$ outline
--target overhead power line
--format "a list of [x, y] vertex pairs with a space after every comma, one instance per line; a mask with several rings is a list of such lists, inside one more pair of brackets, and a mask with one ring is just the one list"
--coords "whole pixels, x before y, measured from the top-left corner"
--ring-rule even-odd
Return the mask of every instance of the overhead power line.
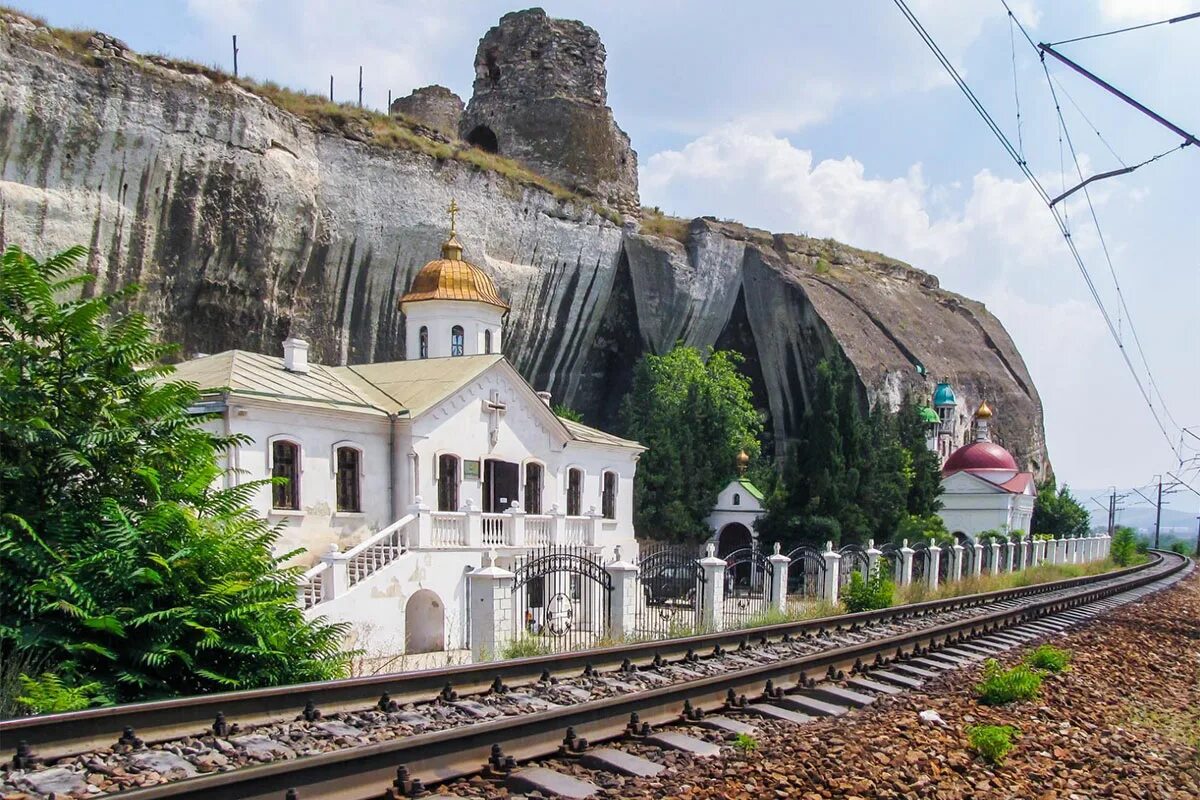
[[[1046, 205], [1054, 219], [1094, 301], [1126, 365], [1169, 448], [1179, 458], [1175, 443], [1165, 426], [1123, 343], [1120, 335], [1075, 244], [1063, 214], [1053, 205], [1049, 194], [1023, 158], [1019, 149], [1015, 147], [920, 21], [903, 0], [894, 0], [895, 4], [915, 31], [971, 104], [974, 109], [1005, 149]], [[1017, 24], [1019, 30], [1032, 47], [1037, 47], [1003, 0], [1010, 16]]]
[[1172, 18], [1123, 28], [1059, 41], [1051, 43], [1051, 46], [1071, 43], [1104, 37], [1131, 31], [1153, 27], [1165, 24], [1173, 24], [1194, 19], [1200, 18], [1200, 11]]

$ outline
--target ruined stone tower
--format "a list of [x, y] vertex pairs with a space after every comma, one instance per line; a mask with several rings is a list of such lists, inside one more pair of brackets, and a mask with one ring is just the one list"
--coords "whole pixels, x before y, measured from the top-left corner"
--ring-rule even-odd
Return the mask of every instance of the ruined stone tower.
[[552, 19], [540, 8], [506, 14], [481, 40], [476, 55], [473, 94], [460, 123], [460, 136], [471, 144], [514, 159], [569, 188], [588, 195], [632, 218], [639, 217], [636, 156], [628, 136], [618, 127], [607, 104], [605, 50], [597, 32], [579, 21]]
[[463, 101], [448, 88], [438, 85], [431, 85], [416, 89], [408, 96], [394, 99], [389, 110], [394, 114], [399, 113], [453, 137], [457, 136], [464, 108]]

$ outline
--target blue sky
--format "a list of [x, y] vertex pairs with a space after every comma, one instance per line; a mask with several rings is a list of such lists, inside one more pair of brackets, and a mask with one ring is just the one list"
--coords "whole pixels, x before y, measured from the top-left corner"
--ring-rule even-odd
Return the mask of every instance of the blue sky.
[[[1051, 457], [1061, 479], [1078, 486], [1140, 486], [1179, 463], [1159, 432], [1044, 206], [893, 5], [885, 0], [830, 2], [564, 2], [543, 3], [551, 15], [581, 19], [598, 30], [608, 50], [609, 103], [639, 152], [643, 202], [680, 215], [710, 214], [765, 228], [826, 236], [899, 257], [938, 275], [944, 286], [986, 302], [1016, 338], [1042, 395]], [[422, 84], [441, 83], [468, 98], [477, 39], [513, 5], [494, 2], [191, 0], [14, 1], [57, 25], [99, 28], [136, 48], [230, 67], [230, 34], [238, 33], [243, 73], [323, 93], [333, 73], [340, 98], [350, 99], [363, 64], [368, 104], [383, 108], [390, 88], [397, 97]], [[1200, 148], [1190, 148], [1124, 177], [1094, 185], [1091, 197], [1130, 312], [1171, 419], [1163, 420], [1177, 444], [1180, 426], [1200, 426], [1200, 231], [1195, 190], [1200, 183]], [[1021, 139], [1028, 163], [1052, 191], [1062, 183], [1057, 121], [1041, 65], [1018, 32], [1010, 45], [1010, 26], [1000, 0], [913, 0], [910, 5], [1012, 139], [1017, 140], [1014, 88], [1022, 109]], [[1062, 50], [1195, 134], [1200, 125], [1200, 20], [1062, 46]], [[1139, 161], [1178, 144], [1178, 139], [1062, 67], [1050, 67], [1085, 174]], [[1107, 0], [1060, 2], [1016, 0], [1011, 6], [1036, 41], [1055, 41], [1200, 10], [1200, 0]], [[1073, 234], [1104, 300], [1117, 318], [1114, 283], [1082, 197], [1068, 207]], [[1123, 312], [1119, 324], [1126, 348], [1146, 380]], [[1195, 509], [1200, 498], [1183, 491], [1174, 505]], [[1200, 489], [1200, 462], [1184, 476]]]

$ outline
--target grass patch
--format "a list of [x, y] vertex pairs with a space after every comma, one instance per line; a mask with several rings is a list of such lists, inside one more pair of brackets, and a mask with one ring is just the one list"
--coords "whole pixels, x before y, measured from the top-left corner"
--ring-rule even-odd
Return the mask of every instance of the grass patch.
[[642, 207], [642, 217], [639, 232], [646, 235], [670, 238], [680, 242], [686, 244], [689, 236], [690, 221], [685, 219], [666, 215], [658, 206], [651, 208]]
[[549, 655], [554, 651], [547, 641], [540, 637], [527, 635], [523, 635], [508, 642], [500, 651], [499, 658], [503, 660]]
[[1026, 656], [1025, 663], [1035, 669], [1056, 674], [1068, 671], [1071, 658], [1071, 652], [1044, 643], [1036, 648]]
[[1129, 705], [1128, 723], [1132, 725], [1149, 728], [1170, 741], [1188, 746], [1193, 749], [1193, 762], [1200, 766], [1200, 705], [1194, 704], [1185, 708], [1165, 710], [1148, 708], [1138, 705]]
[[841, 605], [821, 600], [817, 601], [794, 604], [789, 604], [783, 611], [773, 606], [765, 608], [754, 614], [738, 625], [734, 626], [728, 629], [742, 629], [768, 626], [821, 618], [845, 613], [845, 609]]
[[932, 591], [924, 581], [917, 582], [897, 588], [897, 605], [943, 599], [1033, 585], [1048, 582], [1100, 574], [1119, 568], [1113, 562], [1105, 560], [1080, 564], [1040, 565], [1017, 571], [966, 577], [959, 581], [951, 581], [940, 584], [936, 591]]
[[978, 725], [968, 727], [966, 730], [970, 747], [989, 763], [997, 766], [1001, 765], [1013, 746], [1013, 738], [1018, 732], [1015, 727], [1007, 725]]
[[1019, 665], [1010, 669], [1005, 669], [994, 659], [988, 659], [984, 665], [982, 681], [974, 688], [980, 702], [985, 705], [1003, 705], [1008, 703], [1033, 699], [1039, 694], [1042, 681], [1042, 675], [1025, 665]]
[[757, 739], [752, 735], [744, 733], [739, 733], [734, 739], [732, 743], [733, 747], [743, 753], [748, 753], [757, 750], [758, 746]]

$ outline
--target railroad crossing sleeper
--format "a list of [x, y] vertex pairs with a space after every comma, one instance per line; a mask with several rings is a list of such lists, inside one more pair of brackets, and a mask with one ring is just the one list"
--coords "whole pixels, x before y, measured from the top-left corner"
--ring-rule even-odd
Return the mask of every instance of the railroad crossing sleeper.
[[743, 722], [729, 717], [718, 715], [703, 718], [698, 724], [702, 727], [734, 735], [743, 734], [751, 735], [755, 733], [757, 729], [752, 725]]
[[813, 721], [811, 716], [770, 704], [761, 703], [747, 706], [744, 710], [748, 713], [769, 718], [790, 722], [796, 724], [803, 724]]
[[529, 767], [510, 774], [505, 781], [507, 787], [518, 792], [527, 793], [535, 791], [547, 795], [564, 797], [573, 800], [591, 797], [599, 790], [597, 786], [589, 782], [542, 767]]
[[845, 706], [839, 705], [814, 698], [801, 695], [787, 695], [772, 701], [786, 707], [816, 717], [843, 716], [849, 709]]
[[633, 777], [653, 777], [665, 770], [664, 766], [636, 755], [612, 748], [601, 748], [584, 752], [579, 761], [585, 767]]
[[976, 641], [962, 643], [955, 645], [956, 648], [979, 655], [980, 657], [985, 658], [993, 656], [1003, 648], [991, 647], [985, 646], [983, 642]]
[[799, 693], [816, 699], [844, 706], [859, 708], [869, 705], [875, 701], [875, 696], [866, 694], [831, 684], [821, 684], [809, 689], [803, 690]]
[[642, 739], [645, 743], [665, 749], [670, 749], [684, 751], [698, 757], [710, 757], [719, 755], [720, 747], [709, 742], [672, 731], [664, 731]]
[[906, 664], [935, 672], [943, 671], [956, 668], [960, 664], [952, 664], [943, 662], [926, 656], [922, 656], [911, 660]]
[[888, 670], [878, 670], [870, 673], [872, 679], [877, 679], [890, 683], [903, 689], [918, 689], [923, 685], [923, 681], [915, 677]]
[[955, 645], [941, 652], [940, 654], [958, 659], [964, 664], [982, 660], [987, 657], [981, 653], [964, 649], [959, 645]]
[[853, 677], [846, 680], [847, 685], [853, 689], [874, 692], [878, 694], [883, 694], [890, 695], [901, 694], [903, 690], [896, 686], [880, 682], [863, 677]]
[[954, 655], [944, 651], [930, 653], [922, 657], [923, 659], [934, 663], [942, 669], [953, 669], [965, 666], [973, 660], [963, 657]]
[[891, 670], [907, 675], [924, 680], [936, 677], [936, 673], [932, 671], [903, 662], [899, 662], [889, 666]]

